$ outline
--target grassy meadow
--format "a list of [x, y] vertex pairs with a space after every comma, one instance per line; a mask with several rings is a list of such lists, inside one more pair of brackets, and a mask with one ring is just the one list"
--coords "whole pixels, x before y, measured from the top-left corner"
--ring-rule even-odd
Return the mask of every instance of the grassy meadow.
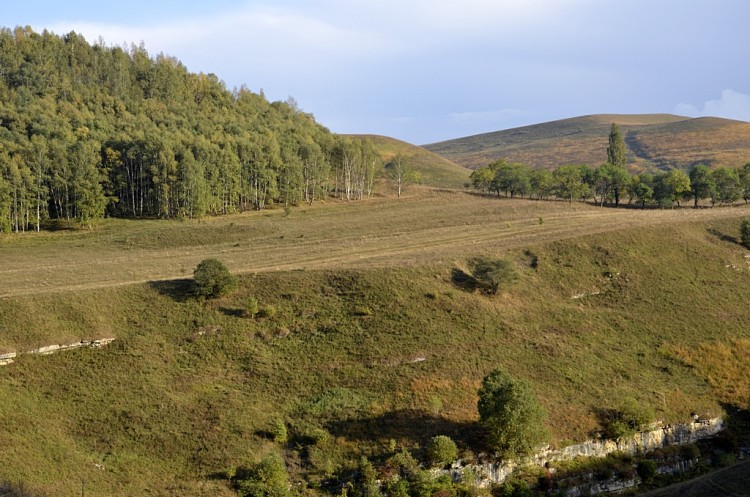
[[[76, 494], [84, 478], [89, 495], [233, 495], [223, 474], [272, 451], [282, 453], [295, 483], [329, 492], [328, 479], [347, 475], [363, 454], [377, 461], [395, 446], [419, 449], [434, 435], [449, 434], [466, 456], [484, 450], [477, 427], [476, 392], [483, 376], [498, 365], [531, 382], [546, 412], [554, 446], [584, 440], [602, 427], [596, 413], [629, 397], [650, 406], [664, 422], [686, 421], [692, 413], [709, 416], [747, 405], [750, 389], [746, 368], [750, 346], [750, 258], [737, 242], [740, 218], [750, 214], [750, 207], [653, 211], [599, 208], [581, 204], [512, 200], [413, 187], [404, 199], [380, 198], [345, 205], [335, 202], [283, 212], [275, 210], [187, 222], [106, 220], [92, 231], [62, 231], [0, 238], [4, 264], [0, 272], [0, 352], [109, 336], [117, 339], [105, 348], [71, 350], [48, 356], [23, 356], [0, 370], [1, 477], [56, 495]], [[462, 278], [469, 258], [477, 255], [511, 260], [520, 275], [517, 283], [492, 297], [472, 289]], [[190, 277], [195, 264], [207, 256], [221, 258], [240, 279], [236, 291], [207, 302], [190, 296]], [[289, 442], [274, 444], [270, 430], [281, 420], [289, 427]], [[252, 319], [244, 314], [248, 297], [256, 297], [264, 312]]]

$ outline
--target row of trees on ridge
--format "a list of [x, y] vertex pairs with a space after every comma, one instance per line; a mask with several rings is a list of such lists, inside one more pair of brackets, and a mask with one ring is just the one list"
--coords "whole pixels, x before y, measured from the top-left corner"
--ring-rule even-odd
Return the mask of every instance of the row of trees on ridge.
[[635, 203], [641, 206], [654, 205], [663, 208], [678, 205], [684, 200], [692, 201], [696, 208], [701, 200], [708, 199], [712, 206], [717, 203], [730, 204], [740, 199], [750, 201], [750, 162], [739, 169], [720, 167], [713, 169], [701, 164], [696, 165], [688, 171], [676, 169], [654, 173], [631, 174], [626, 167], [625, 145], [618, 127], [614, 123], [609, 137], [608, 158], [607, 162], [596, 168], [586, 165], [562, 165], [553, 170], [535, 169], [521, 163], [510, 163], [500, 160], [474, 171], [470, 178], [472, 188], [490, 193], [503, 194], [510, 197], [524, 197], [540, 199], [558, 198], [569, 201], [578, 200], [592, 200], [599, 205], [609, 204], [618, 206], [624, 197], [628, 197], [628, 203]]

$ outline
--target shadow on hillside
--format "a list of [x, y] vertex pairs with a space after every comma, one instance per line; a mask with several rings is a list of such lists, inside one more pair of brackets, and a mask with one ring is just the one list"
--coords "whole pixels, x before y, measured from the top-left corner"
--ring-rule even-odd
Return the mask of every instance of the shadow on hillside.
[[454, 285], [458, 288], [467, 292], [474, 292], [478, 287], [476, 279], [471, 275], [458, 268], [453, 268], [451, 272], [451, 280]]
[[240, 318], [245, 317], [247, 313], [244, 309], [239, 308], [235, 308], [221, 307], [220, 310], [225, 316]]
[[373, 442], [393, 440], [407, 440], [424, 445], [433, 437], [439, 435], [445, 435], [450, 437], [460, 445], [476, 448], [483, 447], [484, 433], [480, 425], [474, 422], [458, 422], [432, 415], [423, 411], [407, 409], [389, 412], [375, 417], [363, 419], [333, 421], [326, 424], [326, 428], [331, 434], [353, 440]]
[[162, 295], [169, 297], [178, 302], [184, 302], [194, 296], [193, 279], [177, 279], [175, 280], [153, 281], [149, 282], [150, 286]]
[[728, 235], [715, 228], [710, 227], [706, 229], [708, 233], [718, 238], [722, 241], [735, 244], [741, 246], [742, 246], [741, 241], [734, 236]]
[[726, 430], [725, 437], [730, 447], [726, 448], [730, 450], [740, 447], [750, 447], [750, 411], [737, 406], [737, 405], [722, 402], [721, 405], [725, 413], [725, 426]]

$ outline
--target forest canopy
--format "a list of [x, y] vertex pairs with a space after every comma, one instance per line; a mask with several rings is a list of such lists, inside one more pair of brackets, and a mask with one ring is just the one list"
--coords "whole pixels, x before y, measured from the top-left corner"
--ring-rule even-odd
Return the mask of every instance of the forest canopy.
[[143, 46], [106, 46], [101, 42], [91, 44], [74, 32], [62, 36], [20, 27], [0, 30], [0, 232], [38, 230], [49, 220], [65, 220], [86, 226], [102, 216], [141, 217], [190, 217], [264, 208], [271, 203], [293, 205], [305, 201], [310, 203], [333, 193], [349, 200], [369, 196], [380, 160], [368, 142], [336, 136], [298, 108], [292, 97], [286, 102], [269, 102], [262, 93], [254, 93], [243, 86], [230, 92], [215, 74], [191, 73], [178, 59], [162, 54], [151, 56]]

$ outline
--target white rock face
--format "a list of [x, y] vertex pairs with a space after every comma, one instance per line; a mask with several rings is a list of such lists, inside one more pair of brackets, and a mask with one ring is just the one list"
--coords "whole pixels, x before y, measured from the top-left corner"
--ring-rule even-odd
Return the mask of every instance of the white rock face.
[[9, 352], [4, 354], [0, 354], [0, 366], [1, 366], [13, 363], [15, 358], [22, 354], [48, 355], [59, 351], [83, 347], [99, 348], [108, 344], [115, 340], [115, 338], [101, 338], [103, 339], [91, 340], [83, 340], [69, 344], [55, 344], [41, 347], [24, 352]]
[[[616, 440], [592, 440], [558, 449], [545, 448], [533, 455], [518, 462], [508, 461], [501, 461], [468, 466], [477, 477], [479, 486], [487, 487], [494, 483], [502, 483], [517, 467], [533, 465], [543, 467], [549, 462], [571, 460], [577, 457], [604, 457], [615, 452], [621, 452], [634, 455], [673, 445], [683, 445], [714, 436], [722, 430], [724, 425], [721, 417], [711, 419], [695, 421], [690, 423], [664, 426], [656, 429], [641, 432], [632, 437]], [[458, 464], [450, 470], [451, 476], [456, 480], [460, 480], [462, 470]]]

